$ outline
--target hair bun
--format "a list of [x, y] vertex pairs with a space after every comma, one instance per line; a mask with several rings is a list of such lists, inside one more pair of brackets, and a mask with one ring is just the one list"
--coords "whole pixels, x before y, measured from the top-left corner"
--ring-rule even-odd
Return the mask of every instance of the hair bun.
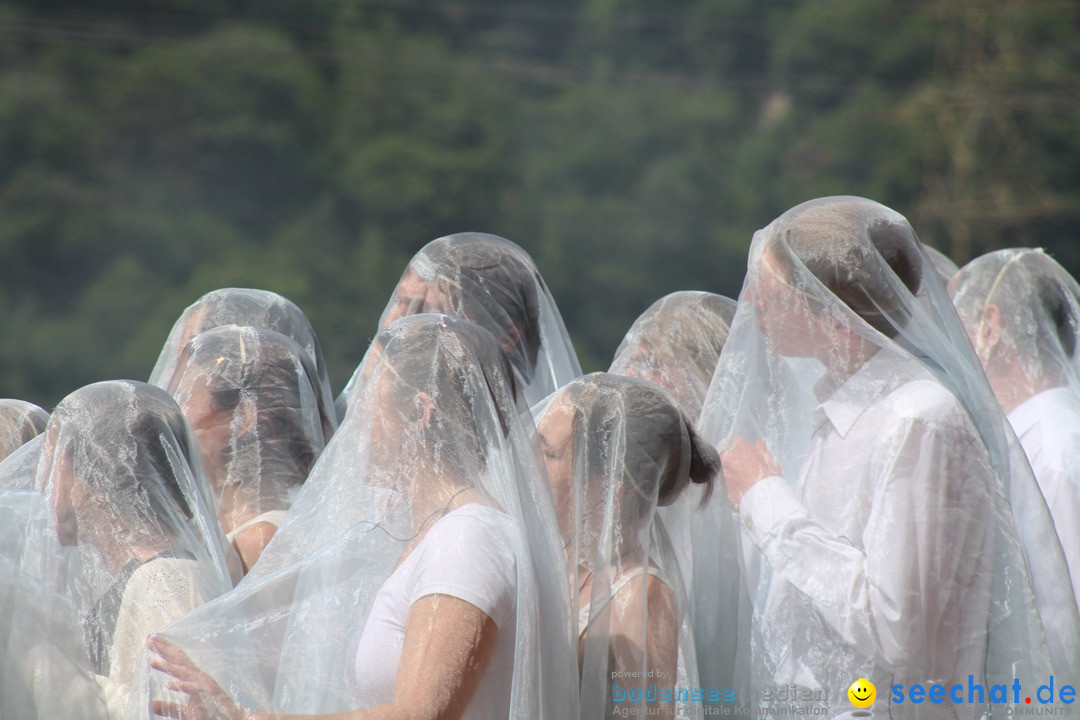
[[691, 482], [698, 484], [711, 483], [720, 472], [721, 462], [718, 454], [714, 447], [703, 439], [689, 422], [687, 422], [687, 430], [690, 442], [691, 456], [689, 474]]

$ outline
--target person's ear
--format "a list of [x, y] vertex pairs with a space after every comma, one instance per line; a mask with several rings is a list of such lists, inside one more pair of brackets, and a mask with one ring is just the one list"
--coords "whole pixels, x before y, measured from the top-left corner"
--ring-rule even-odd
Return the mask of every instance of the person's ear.
[[983, 308], [977, 333], [977, 349], [988, 350], [996, 346], [1000, 339], [1002, 332], [1002, 315], [999, 307], [993, 303], [989, 303]]
[[410, 421], [421, 424], [425, 426], [429, 424], [434, 410], [434, 403], [430, 395], [423, 391], [418, 391], [413, 400], [413, 409], [409, 417]]

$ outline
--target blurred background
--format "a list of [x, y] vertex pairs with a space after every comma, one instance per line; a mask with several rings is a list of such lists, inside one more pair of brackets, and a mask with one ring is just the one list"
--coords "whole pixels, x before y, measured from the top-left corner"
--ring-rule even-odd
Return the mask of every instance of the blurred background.
[[412, 253], [434, 238], [468, 229], [504, 235], [532, 253], [557, 300], [586, 370], [604, 369], [630, 322], [657, 297], [680, 288], [738, 295], [751, 234], [795, 203], [826, 194], [857, 194], [879, 200], [907, 215], [922, 238], [960, 263], [996, 247], [1043, 246], [1076, 275], [1080, 269], [1080, 4], [1073, 0], [665, 0], [0, 0], [0, 396], [30, 400], [48, 408], [81, 384], [108, 378], [146, 379], [175, 318], [201, 294], [222, 286], [256, 287], [280, 292], [303, 308], [319, 333], [337, 391], [359, 362], [395, 283]]

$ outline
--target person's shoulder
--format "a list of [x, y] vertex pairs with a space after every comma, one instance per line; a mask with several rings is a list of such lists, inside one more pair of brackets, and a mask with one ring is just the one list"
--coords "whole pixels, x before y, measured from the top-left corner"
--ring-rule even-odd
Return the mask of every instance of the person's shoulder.
[[675, 593], [672, 583], [659, 568], [652, 566], [646, 567], [640, 566], [632, 570], [625, 572], [621, 577], [617, 578], [614, 584], [618, 589], [630, 588], [634, 591], [650, 598], [659, 597], [669, 597], [674, 598]]
[[[1015, 428], [1017, 418], [1023, 423], [1023, 432], [1017, 430], [1021, 443], [1035, 473], [1041, 482], [1050, 477], [1069, 478], [1073, 484], [1080, 483], [1080, 455], [1075, 451], [1080, 445], [1080, 408], [1075, 397], [1062, 387], [1034, 396], [1008, 416]], [[1026, 417], [1020, 418], [1022, 412]]]
[[437, 538], [444, 538], [448, 535], [463, 537], [498, 540], [511, 545], [514, 533], [514, 525], [506, 513], [496, 508], [476, 503], [470, 503], [450, 512], [433, 527], [431, 532]]
[[430, 530], [419, 548], [409, 596], [410, 604], [427, 594], [438, 593], [451, 595], [463, 599], [482, 610], [501, 627], [512, 614], [516, 603], [518, 566], [513, 526], [506, 514], [494, 508], [470, 504], [448, 513]]
[[658, 627], [663, 626], [670, 627], [680, 612], [678, 596], [671, 584], [661, 574], [657, 569], [650, 567], [647, 571], [644, 567], [632, 571], [615, 580], [610, 593], [612, 604], [618, 607], [618, 614], [624, 618], [636, 618], [649, 617], [649, 624], [656, 623]]
[[423, 543], [422, 562], [445, 562], [449, 558], [455, 558], [456, 563], [486, 564], [509, 568], [514, 567], [519, 554], [516, 527], [510, 518], [501, 510], [483, 505], [470, 503], [450, 512], [431, 528]]
[[882, 409], [896, 418], [908, 420], [929, 427], [954, 427], [958, 425], [968, 427], [972, 425], [970, 418], [963, 405], [956, 395], [943, 384], [930, 374], [914, 377], [900, 384], [884, 398], [881, 404]]
[[199, 564], [194, 559], [186, 557], [163, 556], [152, 559], [140, 565], [131, 573], [128, 584], [151, 583], [166, 583], [178, 577], [189, 577], [198, 572]]
[[179, 600], [199, 604], [206, 599], [207, 574], [199, 562], [190, 558], [176, 557], [158, 557], [144, 563], [134, 570], [125, 586], [124, 593], [125, 605], [128, 601], [137, 602], [147, 607], [163, 604], [171, 604]]
[[213, 596], [210, 590], [201, 567], [196, 561], [184, 558], [160, 557], [149, 560], [133, 571], [126, 584], [116, 622], [113, 645], [113, 667], [134, 667], [134, 661], [127, 658], [137, 658], [147, 635], [175, 619], [197, 608]]
[[880, 447], [896, 448], [917, 438], [920, 443], [937, 442], [963, 453], [962, 449], [982, 444], [982, 439], [978, 428], [962, 401], [946, 386], [930, 373], [926, 372], [907, 378], [896, 386], [863, 415], [863, 419], [867, 427], [872, 429], [875, 444]]
[[1048, 429], [1052, 427], [1055, 432], [1075, 437], [1080, 435], [1080, 396], [1070, 388], [1058, 387], [1046, 390], [1029, 398], [1021, 407], [1028, 406], [1036, 417], [1036, 423]]

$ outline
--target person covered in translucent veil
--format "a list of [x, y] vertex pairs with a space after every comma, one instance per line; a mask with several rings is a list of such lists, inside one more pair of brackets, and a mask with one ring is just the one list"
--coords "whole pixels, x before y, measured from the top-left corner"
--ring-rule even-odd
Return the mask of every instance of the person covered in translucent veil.
[[[402, 317], [422, 313], [441, 313], [466, 319], [489, 331], [507, 354], [527, 403], [531, 406], [581, 373], [580, 366], [557, 307], [532, 258], [516, 244], [495, 235], [469, 232], [451, 235], [432, 241], [418, 252], [409, 263], [379, 321], [380, 331]], [[338, 418], [342, 418], [350, 402], [350, 394], [358, 379], [355, 374], [337, 400]]]
[[89, 385], [67, 396], [56, 408], [48, 422], [37, 471], [37, 485], [51, 508], [44, 522], [28, 522], [28, 540], [18, 560], [20, 573], [65, 596], [81, 621], [85, 653], [103, 689], [110, 717], [121, 717], [134, 671], [148, 634], [231, 587], [222, 544], [224, 540], [201, 479], [197, 449], [177, 405], [164, 391], [142, 383], [115, 381]]
[[[1025, 500], [1036, 510], [1041, 500], [1029, 469], [1011, 467], [1010, 438], [942, 284], [905, 217], [863, 198], [839, 197], [809, 201], [790, 210], [754, 236], [743, 296], [702, 414], [702, 432], [720, 446], [728, 495], [748, 547], [744, 577], [753, 606], [739, 670], [748, 674], [751, 703], [768, 703], [767, 688], [793, 685], [808, 694], [807, 701], [834, 712], [849, 708], [844, 690], [857, 678], [867, 678], [879, 687], [875, 707], [905, 716], [941, 716], [943, 705], [918, 706], [905, 695], [910, 684], [1001, 683], [1076, 676], [1077, 613], [1044, 630], [1036, 599], [1037, 581], [1028, 566], [1010, 501]], [[1044, 547], [1044, 566], [1066, 572], [1059, 544]]]
[[29, 402], [15, 399], [0, 399], [0, 461], [6, 458], [13, 452], [30, 440], [42, 433], [50, 415], [41, 408]]
[[716, 294], [698, 291], [680, 291], [665, 296], [654, 303], [633, 323], [617, 349], [608, 372], [651, 381], [670, 392], [690, 418], [697, 420], [736, 309], [735, 301]]
[[667, 392], [649, 382], [598, 372], [573, 381], [549, 398], [537, 423], [566, 551], [573, 606], [578, 612], [577, 666], [581, 677], [581, 718], [609, 718], [630, 716], [695, 717], [702, 713], [701, 697], [689, 697], [690, 689], [697, 686], [696, 662], [680, 571], [656, 508], [672, 504], [692, 482], [709, 488], [720, 466], [715, 451], [697, 436], [689, 420]]
[[[334, 718], [563, 718], [575, 715], [572, 669], [566, 665], [571, 640], [564, 565], [551, 498], [532, 443], [531, 416], [517, 397], [509, 363], [492, 335], [464, 320], [425, 314], [399, 320], [377, 336], [362, 365], [362, 381], [346, 419], [320, 459], [296, 504], [255, 568], [233, 592], [167, 628], [152, 643], [154, 673], [139, 682], [144, 695], [136, 705], [169, 717], [280, 718], [326, 714]], [[173, 705], [161, 698], [168, 687], [188, 693], [187, 704]]]
[[[200, 333], [218, 327], [228, 325], [246, 326], [278, 332], [291, 339], [307, 352], [318, 379], [319, 402], [329, 409], [333, 403], [333, 395], [321, 345], [312, 325], [301, 309], [290, 300], [274, 292], [258, 289], [236, 288], [223, 288], [206, 293], [184, 311], [171, 330], [150, 376], [149, 383], [167, 390], [173, 383], [175, 373], [186, 364], [184, 350], [192, 339]], [[325, 429], [327, 441], [337, 423], [333, 415], [333, 424]]]
[[203, 466], [217, 502], [218, 514], [229, 541], [236, 547], [246, 572], [255, 562], [273, 534], [324, 447], [324, 429], [334, 425], [333, 409], [320, 403], [320, 382], [305, 351], [281, 333], [249, 327], [224, 326], [200, 333], [183, 350], [184, 363], [176, 369], [170, 390], [193, 430], [200, 447]]
[[[696, 290], [671, 293], [657, 301], [636, 320], [617, 349], [609, 372], [641, 378], [655, 383], [672, 394], [689, 418], [696, 422], [729, 331], [736, 307], [735, 301], [719, 295]], [[721, 607], [731, 608], [736, 605], [738, 563], [728, 546], [726, 557], [716, 550], [723, 534], [715, 515], [698, 512], [704, 502], [702, 488], [690, 488], [672, 503], [657, 509], [667, 529], [684, 580], [688, 611], [695, 620], [692, 624], [699, 644], [713, 651], [725, 645], [721, 637], [726, 630], [717, 623]], [[709, 677], [713, 687], [730, 687], [729, 674], [721, 672], [721, 677]]]
[[1019, 438], [1044, 495], [1068, 561], [1074, 592], [1080, 594], [1080, 354], [1076, 345], [1080, 331], [1080, 287], [1067, 271], [1040, 249], [1005, 249], [986, 254], [963, 266], [948, 287], [997, 399]]

